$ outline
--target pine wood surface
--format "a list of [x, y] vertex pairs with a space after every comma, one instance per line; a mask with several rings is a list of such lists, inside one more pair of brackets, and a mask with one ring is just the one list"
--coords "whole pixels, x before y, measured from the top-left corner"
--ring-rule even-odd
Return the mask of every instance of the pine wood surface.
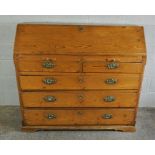
[[[83, 74], [63, 74], [59, 73], [61, 74], [55, 74], [47, 76], [20, 76], [19, 78], [22, 91], [23, 90], [67, 90], [65, 89], [74, 90], [79, 90], [83, 89], [87, 90], [94, 89], [101, 89], [99, 90], [106, 89], [138, 89], [139, 84], [140, 76], [139, 74], [121, 74], [108, 73], [102, 74], [98, 73], [96, 74], [90, 73], [82, 75]], [[46, 79], [55, 79], [56, 81], [55, 83], [50, 85], [46, 84], [43, 81]], [[107, 84], [106, 81], [108, 79], [114, 79], [118, 81], [114, 84]]]
[[[136, 117], [144, 68], [146, 61], [146, 51], [144, 33], [142, 26], [108, 26], [74, 25], [27, 24], [18, 24], [17, 29], [14, 50], [14, 59], [16, 70], [18, 88], [21, 107], [22, 121], [22, 130], [25, 131], [52, 130], [100, 130], [135, 131]], [[43, 81], [48, 78], [52, 78], [56, 80], [56, 83], [47, 86]], [[46, 68], [42, 65], [47, 61], [50, 61], [55, 65], [51, 68]], [[48, 102], [43, 99], [48, 96], [53, 96], [57, 99], [53, 102]], [[115, 96], [115, 101], [107, 102], [103, 99], [107, 96]], [[114, 79], [118, 82], [114, 84], [108, 84], [104, 82], [108, 79]], [[107, 68], [109, 63], [116, 63], [118, 67], [111, 69]], [[105, 119], [101, 116], [105, 114], [110, 114], [113, 116], [109, 119]], [[48, 119], [47, 114], [52, 114], [56, 115], [56, 119]]]
[[[25, 125], [50, 125], [109, 125], [107, 124], [114, 125], [133, 125], [134, 121], [134, 113], [135, 113], [134, 109], [105, 109], [102, 108], [98, 109], [78, 109], [71, 110], [73, 109], [66, 110], [68, 109], [61, 110], [63, 109], [51, 110], [39, 110], [41, 109], [34, 110], [30, 109], [32, 110], [27, 109], [23, 110], [24, 118]], [[103, 118], [105, 114], [111, 114], [112, 116], [112, 118], [108, 119]], [[51, 115], [55, 115], [55, 118], [53, 119], [49, 119], [48, 117], [49, 113]]]
[[82, 25], [84, 26], [76, 25], [49, 25], [27, 24], [19, 24], [17, 30], [15, 46], [15, 54], [74, 54], [81, 55], [85, 54], [92, 55], [103, 55], [112, 54], [116, 55], [120, 54], [127, 55], [146, 55], [145, 43], [144, 36], [143, 27], [137, 26], [92, 26]]
[[[137, 103], [137, 93], [135, 92], [131, 92], [113, 91], [115, 90], [109, 91], [85, 91], [79, 90], [81, 91], [61, 91], [41, 92], [22, 92], [21, 96], [23, 101], [23, 106], [26, 107], [71, 107], [135, 107]], [[47, 102], [44, 98], [48, 96], [51, 96], [56, 98], [57, 99], [53, 102]], [[105, 101], [105, 98], [108, 96], [112, 96], [116, 99], [114, 101], [110, 102]]]
[[[92, 72], [108, 72], [127, 73], [142, 73], [143, 69], [142, 61], [142, 57], [137, 57], [139, 58], [133, 57], [112, 57], [105, 57], [107, 56], [101, 57], [85, 56], [81, 57], [77, 56], [51, 55], [46, 55], [36, 56], [30, 55], [32, 56], [22, 56], [18, 57], [18, 70], [22, 72], [55, 72], [53, 73], [62, 72], [87, 72], [91, 73]], [[43, 63], [47, 61], [51, 61], [54, 65], [55, 66], [51, 68], [47, 68], [43, 67]], [[111, 62], [115, 62], [119, 66], [117, 68], [111, 69], [108, 68], [108, 64], [113, 63]]]

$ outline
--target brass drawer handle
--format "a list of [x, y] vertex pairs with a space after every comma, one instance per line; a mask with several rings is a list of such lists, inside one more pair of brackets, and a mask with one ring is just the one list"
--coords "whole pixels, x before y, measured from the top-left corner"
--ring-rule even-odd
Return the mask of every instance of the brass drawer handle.
[[47, 60], [43, 62], [42, 65], [43, 67], [48, 69], [56, 67], [55, 66], [55, 65], [53, 61], [51, 60]]
[[105, 102], [111, 102], [115, 101], [115, 97], [113, 96], [106, 96], [104, 99]]
[[117, 83], [117, 79], [110, 78], [110, 79], [105, 80], [105, 83], [108, 84], [116, 84]]
[[112, 63], [107, 64], [107, 68], [110, 69], [115, 69], [119, 67], [119, 64], [115, 62], [110, 62]]
[[104, 119], [111, 119], [112, 118], [112, 114], [105, 114], [101, 117]]
[[45, 102], [55, 102], [56, 101], [56, 97], [52, 96], [45, 96], [44, 99]]
[[56, 119], [56, 115], [54, 114], [48, 114], [47, 117], [49, 119]]
[[47, 79], [43, 79], [44, 84], [51, 85], [51, 84], [55, 84], [57, 82], [56, 79], [52, 78], [45, 78]]

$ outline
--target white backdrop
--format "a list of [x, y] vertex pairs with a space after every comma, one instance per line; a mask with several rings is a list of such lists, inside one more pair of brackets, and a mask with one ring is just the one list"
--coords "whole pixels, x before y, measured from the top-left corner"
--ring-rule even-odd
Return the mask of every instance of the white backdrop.
[[43, 22], [58, 23], [87, 24], [92, 24], [113, 25], [142, 25], [144, 26], [146, 42], [147, 50], [147, 63], [145, 71], [144, 78], [141, 95], [140, 99], [140, 103], [139, 103], [141, 107], [155, 107], [155, 16], [125, 16], [119, 15], [121, 16], [0, 16], [0, 105], [19, 105], [18, 95], [15, 76], [15, 71], [13, 61], [13, 48], [16, 26], [18, 23], [27, 22]]

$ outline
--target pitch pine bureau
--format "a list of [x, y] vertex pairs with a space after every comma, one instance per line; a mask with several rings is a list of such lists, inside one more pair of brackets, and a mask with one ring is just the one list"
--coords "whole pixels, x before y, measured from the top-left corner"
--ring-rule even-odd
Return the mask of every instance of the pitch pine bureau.
[[21, 105], [22, 119], [22, 129], [25, 131], [50, 130], [108, 130], [131, 131], [135, 131], [135, 124], [141, 85], [146, 57], [146, 51], [143, 27], [139, 26], [102, 26], [80, 25], [67, 25], [33, 24], [19, 24], [17, 28], [14, 51], [14, 60], [16, 68], [17, 80]]

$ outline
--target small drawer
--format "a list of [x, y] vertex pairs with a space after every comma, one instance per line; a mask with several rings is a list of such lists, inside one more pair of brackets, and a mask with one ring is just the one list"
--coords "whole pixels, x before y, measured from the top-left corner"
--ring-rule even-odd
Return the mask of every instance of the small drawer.
[[76, 90], [83, 89], [87, 90], [92, 89], [137, 89], [139, 88], [140, 77], [140, 74], [124, 74], [104, 73], [98, 73], [94, 74], [89, 73], [85, 74], [55, 74], [47, 76], [21, 76], [19, 77], [20, 85], [22, 90], [67, 90], [65, 89], [72, 90]]
[[45, 110], [39, 110], [27, 109], [23, 110], [24, 121], [24, 125], [36, 125], [40, 126], [49, 125], [133, 125], [134, 123], [135, 110], [133, 109], [107, 109], [102, 108], [98, 109], [65, 109]]
[[22, 72], [80, 72], [82, 70], [82, 66], [80, 58], [76, 56], [69, 56], [51, 55], [41, 55], [37, 56], [33, 55], [29, 56], [23, 55], [25, 56], [19, 56], [16, 61], [17, 61], [17, 66], [19, 71]]
[[92, 71], [92, 73], [99, 72], [107, 72], [111, 73], [109, 72], [120, 73], [142, 73], [143, 71], [143, 64], [141, 63], [128, 63], [112, 62], [85, 62], [83, 66], [83, 72], [87, 72], [91, 73]]
[[137, 97], [138, 97], [137, 93], [133, 92], [121, 91], [54, 91], [50, 92], [23, 92], [21, 93], [22, 101], [24, 107], [135, 107], [137, 103]]
[[143, 69], [143, 66], [141, 57], [120, 57], [116, 56], [110, 57], [103, 56], [99, 57], [91, 57], [89, 56], [84, 58], [83, 68], [83, 72], [102, 72], [108, 72], [125, 73], [142, 73]]

